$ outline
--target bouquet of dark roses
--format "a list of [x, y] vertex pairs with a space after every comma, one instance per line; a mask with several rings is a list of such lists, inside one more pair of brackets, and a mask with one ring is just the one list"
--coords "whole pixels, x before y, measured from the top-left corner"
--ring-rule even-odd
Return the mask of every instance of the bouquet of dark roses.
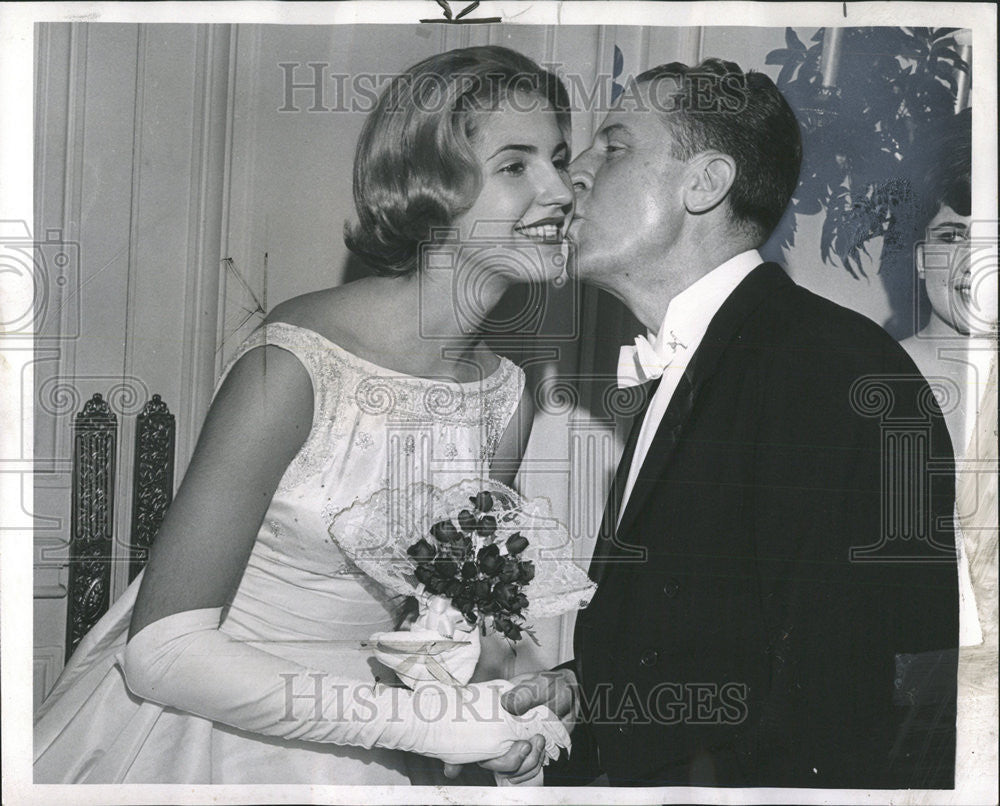
[[428, 535], [407, 548], [407, 553], [416, 563], [414, 576], [429, 594], [446, 597], [470, 625], [479, 625], [484, 636], [488, 621], [495, 631], [516, 642], [526, 633], [537, 643], [532, 632], [524, 624], [524, 610], [530, 605], [525, 589], [535, 577], [535, 564], [522, 556], [531, 543], [519, 530], [506, 533], [504, 519], [514, 517], [510, 510], [502, 514], [499, 523], [494, 512], [494, 497], [487, 489], [468, 497], [469, 504], [450, 518], [433, 523]]
[[501, 483], [489, 479], [464, 481], [444, 489], [420, 483], [394, 490], [387, 488], [332, 515], [330, 533], [338, 545], [360, 569], [392, 593], [417, 597], [420, 613], [408, 629], [374, 634], [365, 645], [411, 686], [433, 680], [464, 686], [471, 677], [480, 653], [480, 636], [493, 631], [514, 642], [526, 634], [534, 639], [526, 619], [555, 616], [586, 606], [596, 588], [585, 572], [573, 562], [573, 546], [566, 528], [551, 515], [547, 499], [527, 500]]

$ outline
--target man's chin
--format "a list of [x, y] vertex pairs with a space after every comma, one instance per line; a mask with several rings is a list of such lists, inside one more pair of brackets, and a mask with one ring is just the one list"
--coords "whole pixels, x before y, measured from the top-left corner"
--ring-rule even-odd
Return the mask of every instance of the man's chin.
[[584, 247], [577, 244], [574, 247], [572, 259], [568, 262], [567, 272], [572, 279], [583, 281], [601, 276], [607, 270], [603, 271], [594, 259], [592, 253], [589, 256]]

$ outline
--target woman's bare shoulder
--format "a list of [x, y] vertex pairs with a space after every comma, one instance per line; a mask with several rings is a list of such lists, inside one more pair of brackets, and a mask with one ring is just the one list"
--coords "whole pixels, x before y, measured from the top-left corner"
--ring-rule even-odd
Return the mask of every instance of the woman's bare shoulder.
[[267, 315], [264, 324], [286, 323], [311, 329], [321, 328], [326, 321], [343, 305], [343, 299], [349, 292], [347, 285], [306, 293], [286, 300], [276, 305]]
[[364, 326], [364, 317], [358, 317], [363, 311], [357, 288], [353, 282], [345, 285], [303, 294], [280, 303], [271, 310], [264, 320], [264, 324], [287, 323], [316, 333], [348, 350], [356, 346]]

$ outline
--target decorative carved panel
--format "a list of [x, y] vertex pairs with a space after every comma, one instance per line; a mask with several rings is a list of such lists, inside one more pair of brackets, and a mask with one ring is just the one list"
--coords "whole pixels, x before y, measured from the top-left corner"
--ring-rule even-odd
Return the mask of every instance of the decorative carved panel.
[[129, 582], [133, 580], [146, 563], [150, 548], [172, 498], [175, 444], [175, 418], [158, 394], [154, 394], [138, 417], [136, 423], [132, 499], [132, 510], [129, 571]]
[[74, 449], [69, 584], [66, 642], [66, 659], [70, 657], [81, 639], [104, 613], [109, 605], [113, 531], [113, 501], [117, 448], [117, 418], [100, 394], [95, 394], [75, 417], [73, 427]]

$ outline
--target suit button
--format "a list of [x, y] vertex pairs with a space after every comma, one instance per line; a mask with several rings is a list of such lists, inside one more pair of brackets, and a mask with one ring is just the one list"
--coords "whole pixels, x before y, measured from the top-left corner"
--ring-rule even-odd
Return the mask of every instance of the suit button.
[[647, 649], [640, 658], [640, 663], [645, 666], [651, 666], [657, 663], [658, 659], [658, 652], [654, 649]]
[[624, 736], [630, 734], [632, 729], [630, 725], [624, 724], [626, 725], [619, 725], [617, 729], [618, 733]]
[[670, 598], [674, 598], [677, 594], [679, 592], [680, 586], [679, 582], [675, 579], [670, 579], [663, 587], [663, 592], [666, 597]]

